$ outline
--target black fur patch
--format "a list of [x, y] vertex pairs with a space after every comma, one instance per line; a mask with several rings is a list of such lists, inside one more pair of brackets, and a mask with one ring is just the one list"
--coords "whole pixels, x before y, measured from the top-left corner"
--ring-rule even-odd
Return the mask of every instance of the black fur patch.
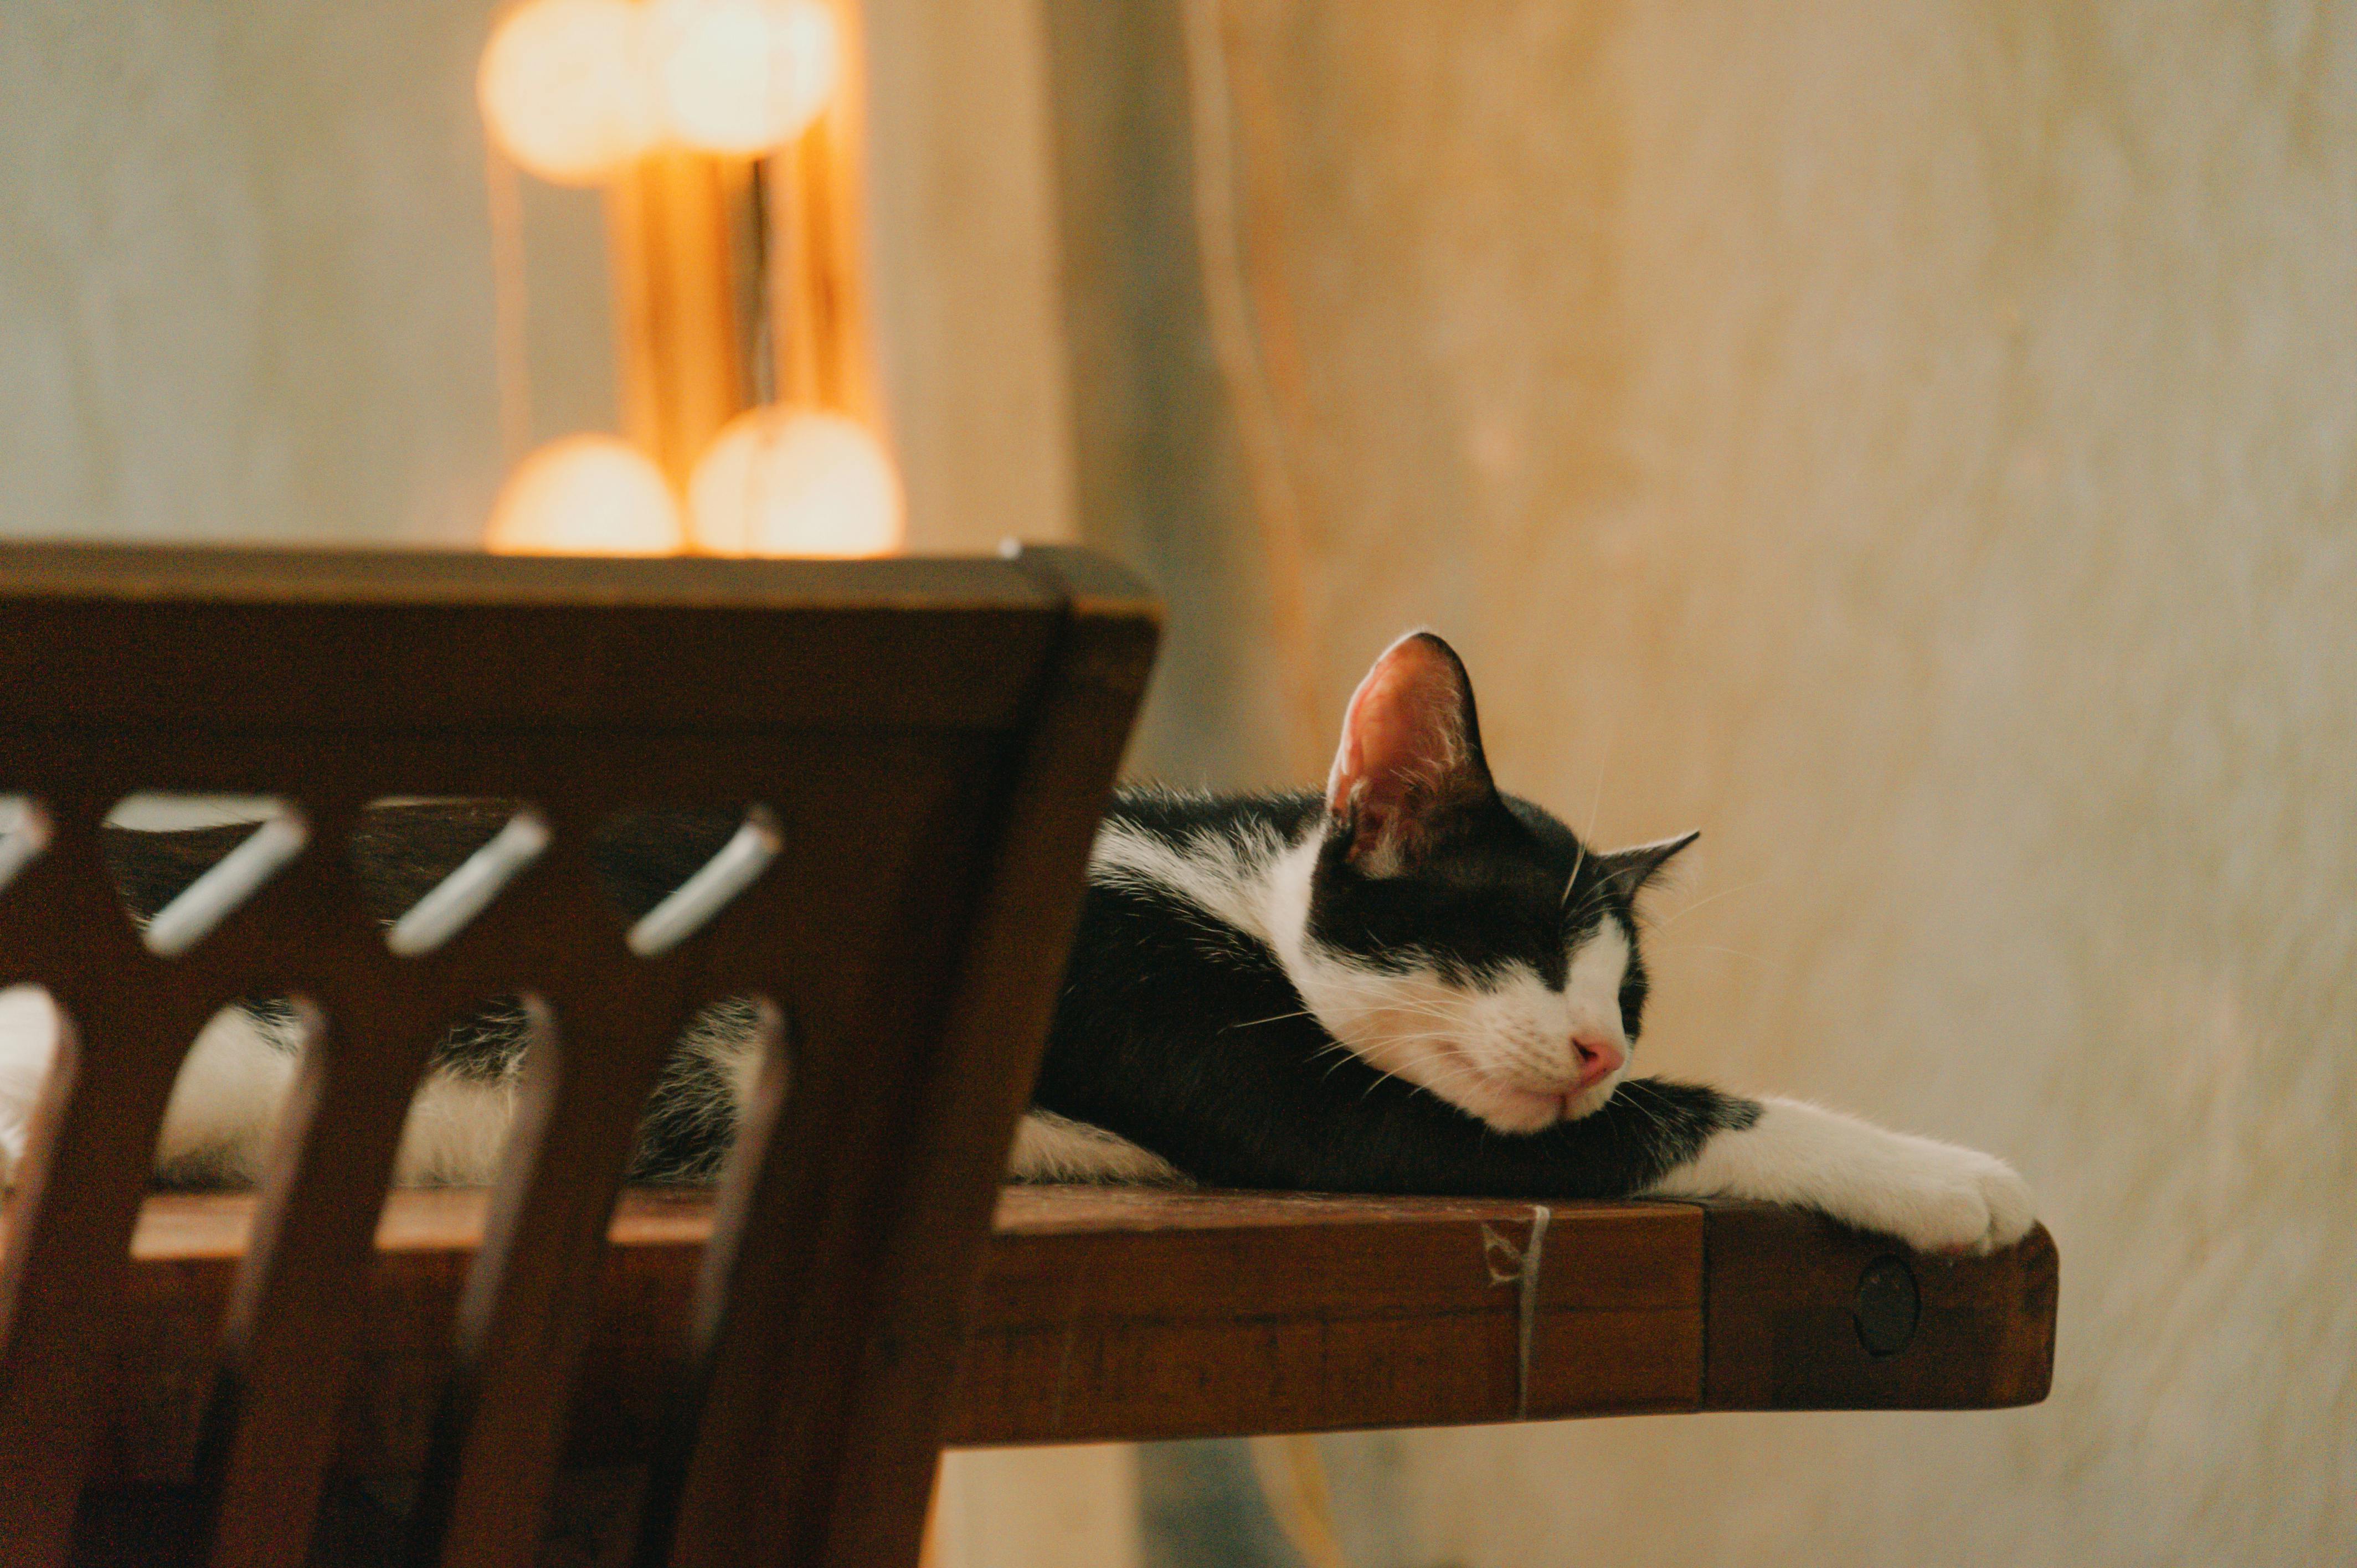
[[[1714, 1133], [1751, 1125], [1759, 1105], [1707, 1088], [1650, 1079], [1628, 1081], [1593, 1115], [1529, 1134], [1502, 1134], [1426, 1090], [1380, 1072], [1335, 1042], [1305, 1009], [1273, 952], [1180, 897], [1128, 883], [1090, 890], [1034, 1103], [1041, 1109], [1112, 1130], [1207, 1183], [1263, 1188], [1602, 1198], [1636, 1193], [1695, 1155]], [[1526, 801], [1507, 801], [1510, 822], [1483, 824], [1456, 865], [1429, 859], [1381, 905], [1351, 885], [1312, 933], [1375, 962], [1451, 961], [1469, 973], [1507, 960], [1528, 961], [1603, 918], [1621, 921], [1633, 954], [1621, 1004], [1631, 1040], [1641, 1026], [1645, 991], [1630, 897], [1560, 823]], [[1120, 798], [1110, 818], [1182, 846], [1196, 831], [1243, 841], [1295, 838], [1322, 808], [1317, 797], [1294, 795], [1205, 800], [1158, 793]], [[1503, 912], [1483, 908], [1485, 897], [1505, 901]]]
[[1566, 983], [1569, 954], [1577, 940], [1607, 920], [1617, 921], [1634, 938], [1630, 890], [1561, 823], [1524, 800], [1494, 797], [1455, 816], [1417, 858], [1388, 875], [1368, 875], [1350, 858], [1347, 834], [1330, 833], [1323, 848], [1309, 915], [1309, 934], [1316, 941], [1376, 967], [1402, 970], [1430, 964], [1455, 983], [1480, 983], [1514, 963], [1528, 966], [1558, 991]]

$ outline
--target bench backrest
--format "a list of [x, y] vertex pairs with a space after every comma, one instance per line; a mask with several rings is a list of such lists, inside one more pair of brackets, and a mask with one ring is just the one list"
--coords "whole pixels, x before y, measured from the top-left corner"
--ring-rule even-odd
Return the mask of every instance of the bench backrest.
[[[278, 1134], [221, 1341], [178, 1547], [221, 1568], [302, 1562], [328, 1466], [380, 1208], [410, 1098], [441, 1031], [490, 996], [523, 992], [546, 1005], [486, 1231], [460, 1301], [457, 1372], [442, 1399], [407, 1550], [413, 1562], [530, 1563], [560, 1449], [609, 1216], [647, 1092], [685, 1021], [716, 997], [762, 996], [785, 1021], [730, 1165], [640, 1534], [644, 1563], [887, 1563], [913, 1558], [974, 1273], [1007, 1146], [1036, 1068], [1083, 883], [1084, 859], [1153, 657], [1157, 611], [1134, 581], [1082, 552], [1032, 550], [1002, 561], [634, 562], [0, 546], [0, 793], [27, 801], [0, 904], [0, 984], [39, 983], [70, 1023], [8, 1208], [0, 1279], [0, 1563], [67, 1562], [93, 1442], [115, 1298], [169, 1092], [190, 1040], [216, 1010], [243, 996], [295, 995], [317, 1022]], [[126, 794], [158, 790], [272, 796], [290, 807], [278, 847], [303, 847], [201, 936], [210, 908], [184, 909], [161, 957], [126, 918], [102, 852], [102, 822]], [[423, 795], [529, 801], [513, 845], [540, 854], [455, 935], [431, 918], [395, 943], [365, 905], [348, 846], [371, 801]], [[776, 859], [694, 934], [625, 927], [600, 889], [588, 850], [599, 826], [633, 809], [758, 805], [739, 860]]]

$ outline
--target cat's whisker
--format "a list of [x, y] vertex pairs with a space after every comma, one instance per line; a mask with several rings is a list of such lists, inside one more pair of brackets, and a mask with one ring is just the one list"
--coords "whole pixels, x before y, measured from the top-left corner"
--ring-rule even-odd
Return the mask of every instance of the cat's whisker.
[[1620, 715], [1616, 709], [1606, 735], [1605, 744], [1599, 757], [1596, 781], [1591, 800], [1591, 809], [1582, 833], [1583, 842], [1592, 840], [1596, 822], [1600, 811], [1601, 796], [1611, 758], [1617, 743]]
[[1764, 966], [1768, 965], [1772, 961], [1761, 955], [1715, 944], [1677, 941], [1669, 941], [1659, 944], [1668, 950], [1713, 952], [1734, 957]]
[[1611, 757], [1617, 741], [1619, 717], [1617, 711], [1606, 736], [1605, 745], [1599, 756], [1597, 776], [1587, 822], [1579, 836], [1580, 849], [1559, 904], [1568, 905], [1572, 891], [1588, 857], [1588, 845], [1593, 840], [1596, 821], [1600, 811], [1601, 796]]
[[1568, 903], [1571, 887], [1577, 881], [1579, 872], [1588, 854], [1588, 844], [1593, 842], [1596, 822], [1600, 812], [1601, 797], [1611, 757], [1617, 742], [1619, 717], [1617, 711], [1607, 732], [1604, 746], [1599, 756], [1590, 810], [1580, 835], [1580, 854], [1575, 865], [1571, 882], [1566, 885], [1564, 902]]
[[1666, 1133], [1668, 1125], [1658, 1111], [1648, 1103], [1648, 1097], [1641, 1093], [1629, 1093], [1631, 1082], [1642, 1080], [1624, 1080], [1615, 1092], [1611, 1104], [1626, 1103], [1631, 1112], [1646, 1119], [1650, 1124]]
[[1687, 905], [1661, 920], [1654, 928], [1656, 932], [1665, 930], [1692, 913], [1722, 898], [1765, 885], [1773, 878], [1761, 877], [1725, 889]]
[[1586, 929], [1589, 911], [1609, 907], [1609, 889], [1605, 885], [1600, 885], [1591, 890], [1577, 910], [1570, 911], [1565, 916], [1563, 923], [1569, 929], [1577, 930]]
[[1587, 843], [1583, 838], [1572, 870], [1566, 881], [1559, 904], [1564, 907], [1567, 907], [1588, 854]]
[[1225, 1030], [1247, 1028], [1272, 1023], [1313, 1015], [1312, 1010], [1305, 1008], [1254, 1020], [1224, 1026]]
[[1461, 1009], [1441, 1008], [1416, 1008], [1396, 1007], [1386, 1010], [1389, 1015], [1414, 1019], [1451, 1027], [1465, 1027], [1467, 1020]]

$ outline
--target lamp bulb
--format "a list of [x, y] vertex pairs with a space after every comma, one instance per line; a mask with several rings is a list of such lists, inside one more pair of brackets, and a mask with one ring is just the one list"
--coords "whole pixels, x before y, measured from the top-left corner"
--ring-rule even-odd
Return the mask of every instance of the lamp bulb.
[[689, 487], [689, 531], [697, 548], [716, 554], [858, 556], [889, 553], [902, 544], [902, 495], [895, 468], [875, 435], [855, 419], [812, 408], [775, 407], [753, 410], [726, 425], [696, 467]]
[[653, 0], [648, 10], [649, 46], [653, 88], [666, 127], [677, 141], [699, 152], [738, 156], [757, 156], [792, 139], [818, 115], [834, 88], [839, 69], [840, 46], [834, 16], [822, 0]]
[[661, 555], [679, 553], [684, 543], [678, 505], [656, 464], [634, 446], [607, 435], [576, 435], [548, 444], [531, 454], [506, 482], [494, 506], [487, 543], [493, 553], [589, 555]]
[[595, 184], [649, 149], [657, 136], [657, 114], [644, 64], [646, 16], [631, 0], [528, 0], [500, 21], [486, 47], [478, 75], [478, 99], [490, 134], [518, 165], [544, 179], [568, 185]]

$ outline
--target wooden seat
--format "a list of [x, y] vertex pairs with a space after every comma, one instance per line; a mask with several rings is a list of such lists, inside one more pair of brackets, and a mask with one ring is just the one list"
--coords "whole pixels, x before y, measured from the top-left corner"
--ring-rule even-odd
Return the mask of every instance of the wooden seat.
[[[1993, 1260], [1917, 1259], [1802, 1214], [1682, 1202], [1570, 1206], [997, 1187], [1043, 1038], [1094, 827], [1153, 656], [1155, 607], [1135, 583], [1084, 553], [1038, 550], [997, 562], [644, 563], [0, 547], [0, 790], [38, 802], [48, 843], [0, 893], [0, 981], [48, 986], [81, 1043], [48, 1091], [0, 1241], [0, 1563], [299, 1563], [357, 1487], [393, 1562], [532, 1563], [556, 1489], [592, 1473], [626, 1476], [625, 1553], [637, 1563], [908, 1564], [940, 1446], [1697, 1410], [1975, 1407], [2041, 1399], [2050, 1366], [2056, 1265], [2044, 1233]], [[122, 915], [99, 846], [109, 808], [134, 789], [266, 793], [299, 807], [308, 846], [181, 958], [157, 958]], [[268, 1176], [254, 1194], [148, 1194], [147, 1174], [166, 1098], [188, 1040], [220, 1005], [254, 994], [299, 994], [321, 1018]], [[344, 847], [371, 800], [423, 794], [529, 800], [548, 830], [547, 851], [445, 946], [401, 957], [364, 906]], [[705, 1002], [751, 993], [776, 1004], [788, 1034], [718, 1192], [619, 1192], [639, 1109], [677, 1030]], [[549, 1012], [498, 1187], [385, 1193], [401, 1121], [435, 1038], [486, 996], [523, 991]], [[642, 959], [605, 906], [584, 846], [617, 811], [760, 804], [784, 845], [770, 870], [676, 948]]]
[[[943, 1434], [952, 1446], [1204, 1436], [1705, 1410], [1991, 1408], [2036, 1402], [2048, 1391], [2056, 1273], [2045, 1233], [1991, 1259], [1918, 1258], [1808, 1215], [1756, 1205], [1637, 1202], [1553, 1208], [1532, 1272], [1530, 1203], [1017, 1186], [1002, 1192]], [[178, 1485], [190, 1474], [199, 1405], [255, 1199], [245, 1194], [166, 1194], [149, 1199], [135, 1235], [93, 1474], [108, 1486]], [[450, 1330], [468, 1261], [480, 1244], [489, 1196], [467, 1189], [395, 1192], [381, 1219], [354, 1380], [335, 1449], [339, 1475], [400, 1480], [422, 1465], [427, 1412], [452, 1360]], [[619, 1201], [567, 1443], [568, 1464], [598, 1466], [647, 1460], [655, 1446], [670, 1348], [683, 1342], [716, 1203], [689, 1189], [638, 1189]]]

